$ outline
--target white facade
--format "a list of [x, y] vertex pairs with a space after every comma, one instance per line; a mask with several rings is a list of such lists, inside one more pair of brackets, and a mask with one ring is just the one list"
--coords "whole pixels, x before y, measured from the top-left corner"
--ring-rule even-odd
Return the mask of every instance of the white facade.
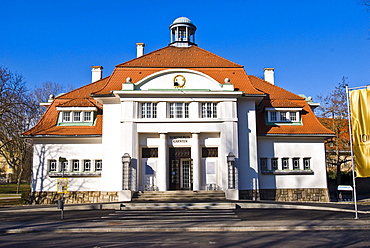
[[[56, 98], [43, 118], [34, 129], [25, 134], [34, 140], [34, 154], [32, 192], [55, 192], [58, 178], [63, 176], [69, 179], [68, 191], [76, 192], [88, 191], [101, 192], [191, 190], [224, 190], [228, 199], [239, 199], [239, 192], [243, 192], [245, 200], [253, 193], [255, 200], [259, 191], [326, 189], [325, 153], [324, 138], [331, 133], [319, 124], [304, 99], [262, 80], [247, 75], [242, 67], [194, 46], [195, 27], [188, 18], [178, 18], [171, 27], [171, 45], [148, 55], [140, 54], [139, 58], [117, 66], [111, 76], [101, 79], [101, 75], [91, 84]], [[64, 158], [69, 162], [64, 172], [58, 158]], [[180, 34], [185, 35], [180, 41]]]

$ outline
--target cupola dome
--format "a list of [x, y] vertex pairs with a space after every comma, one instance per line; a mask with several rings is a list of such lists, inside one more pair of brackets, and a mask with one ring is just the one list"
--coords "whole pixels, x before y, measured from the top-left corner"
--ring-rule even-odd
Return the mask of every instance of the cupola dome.
[[196, 27], [192, 22], [191, 20], [186, 17], [180, 17], [176, 19], [175, 19], [169, 28], [171, 32], [171, 41], [170, 45], [180, 47], [188, 47], [192, 45], [196, 45], [195, 42], [195, 35]]

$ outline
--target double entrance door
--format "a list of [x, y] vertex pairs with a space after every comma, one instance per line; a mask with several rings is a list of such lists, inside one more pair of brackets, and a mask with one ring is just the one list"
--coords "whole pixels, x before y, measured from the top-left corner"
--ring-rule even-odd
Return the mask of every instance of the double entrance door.
[[170, 148], [169, 152], [170, 162], [169, 179], [170, 177], [170, 190], [192, 190], [193, 186], [193, 179], [191, 153], [191, 148]]

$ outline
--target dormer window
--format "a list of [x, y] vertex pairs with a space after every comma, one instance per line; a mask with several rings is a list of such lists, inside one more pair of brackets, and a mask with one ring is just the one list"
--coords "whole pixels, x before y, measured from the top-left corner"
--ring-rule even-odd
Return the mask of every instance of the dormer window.
[[266, 108], [267, 114], [267, 122], [272, 123], [299, 123], [300, 121], [300, 112], [303, 108]]
[[93, 107], [57, 107], [58, 112], [59, 110], [58, 126], [93, 126], [94, 124], [97, 108]]
[[62, 112], [62, 117], [63, 115], [62, 119], [63, 117], [62, 121], [65, 122], [71, 122], [71, 112]]

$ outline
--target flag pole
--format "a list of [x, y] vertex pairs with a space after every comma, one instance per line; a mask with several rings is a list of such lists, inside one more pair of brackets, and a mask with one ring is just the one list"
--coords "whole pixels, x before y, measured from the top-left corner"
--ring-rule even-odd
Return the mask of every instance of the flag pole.
[[348, 85], [346, 85], [346, 92], [348, 116], [350, 139], [351, 157], [352, 169], [353, 187], [354, 204], [355, 210], [355, 219], [359, 219], [358, 216], [357, 198], [355, 174], [355, 167], [353, 151], [353, 145], [352, 138], [353, 140], [352, 133], [351, 116], [350, 107], [349, 96], [349, 92]]

